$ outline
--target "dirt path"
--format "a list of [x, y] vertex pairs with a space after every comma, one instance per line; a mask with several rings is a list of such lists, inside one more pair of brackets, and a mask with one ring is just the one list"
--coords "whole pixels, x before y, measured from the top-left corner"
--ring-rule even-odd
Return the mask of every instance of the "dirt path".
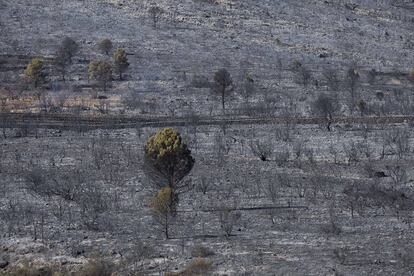
[[[140, 115], [138, 116], [120, 116], [110, 115], [90, 116], [66, 114], [42, 114], [20, 113], [5, 113], [0, 115], [0, 127], [12, 128], [19, 127], [32, 127], [58, 129], [77, 129], [81, 128], [94, 129], [116, 129], [142, 127], [155, 127], [186, 126], [193, 125], [197, 126], [206, 125], [221, 125], [244, 124], [283, 124], [287, 123], [304, 125], [309, 124], [324, 124], [328, 121], [321, 117], [257, 117], [235, 116], [195, 117], [173, 117], [151, 116]], [[389, 124], [408, 123], [414, 121], [414, 116], [398, 116], [376, 117], [336, 117], [331, 120], [331, 124]]]

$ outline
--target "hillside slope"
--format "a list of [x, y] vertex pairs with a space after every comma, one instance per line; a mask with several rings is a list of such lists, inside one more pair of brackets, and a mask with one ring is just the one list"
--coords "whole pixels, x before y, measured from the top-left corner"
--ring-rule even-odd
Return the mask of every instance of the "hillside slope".
[[[0, 49], [2, 56], [0, 84], [13, 87], [21, 78], [22, 72], [30, 57], [37, 56], [52, 58], [61, 40], [68, 35], [80, 43], [81, 51], [70, 75], [74, 86], [87, 86], [87, 64], [89, 60], [106, 58], [97, 51], [96, 43], [103, 38], [111, 38], [117, 47], [126, 47], [131, 65], [125, 82], [115, 82], [112, 91], [116, 95], [132, 94], [157, 107], [151, 112], [168, 113], [180, 112], [187, 107], [201, 113], [207, 113], [220, 108], [210, 90], [191, 86], [194, 77], [203, 77], [211, 81], [214, 71], [223, 67], [229, 70], [237, 87], [236, 93], [243, 89], [243, 77], [248, 74], [254, 79], [257, 93], [253, 99], [255, 103], [271, 102], [280, 107], [293, 100], [298, 106], [298, 112], [308, 112], [309, 104], [318, 93], [329, 91], [323, 76], [325, 70], [336, 71], [342, 81], [348, 67], [355, 63], [365, 83], [371, 70], [378, 72], [380, 79], [376, 85], [363, 86], [360, 97], [371, 101], [377, 92], [389, 93], [394, 89], [407, 91], [405, 74], [413, 67], [414, 23], [414, 2], [405, 0], [393, 1], [327, 1], [317, 0], [267, 1], [263, 0], [233, 1], [211, 1], [193, 0], [156, 2], [164, 10], [155, 29], [148, 9], [153, 5], [151, 1], [92, 1], [16, 0], [2, 3], [0, 9], [1, 36]], [[312, 83], [304, 88], [301, 84], [300, 75], [292, 67], [295, 60], [311, 71]], [[242, 107], [239, 95], [235, 93], [231, 108]], [[343, 83], [338, 94], [345, 99], [346, 87]], [[53, 81], [58, 78], [52, 66], [49, 72]]]

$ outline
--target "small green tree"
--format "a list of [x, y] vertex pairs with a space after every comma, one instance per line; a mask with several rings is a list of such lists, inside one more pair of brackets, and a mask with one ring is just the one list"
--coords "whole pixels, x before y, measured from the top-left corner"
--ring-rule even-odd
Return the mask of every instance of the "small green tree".
[[110, 63], [106, 61], [91, 61], [89, 65], [89, 71], [88, 69], [89, 74], [89, 78], [97, 81], [102, 87], [105, 93], [108, 84], [112, 79], [112, 67]]
[[152, 171], [147, 170], [148, 176], [154, 180], [161, 188], [166, 184], [173, 189], [178, 189], [181, 181], [191, 170], [195, 162], [191, 154], [191, 152], [183, 142], [180, 134], [174, 128], [166, 128], [159, 131], [154, 135], [149, 138], [145, 146], [145, 154], [146, 168]]
[[111, 40], [107, 38], [104, 39], [103, 39], [98, 43], [98, 47], [101, 51], [107, 55], [109, 55], [109, 54], [113, 47], [113, 44]]
[[222, 108], [225, 109], [225, 96], [226, 94], [231, 92], [234, 88], [233, 86], [233, 82], [230, 73], [225, 69], [221, 69], [215, 73], [214, 78], [214, 88], [215, 92], [221, 95]]
[[[189, 186], [188, 182], [181, 181], [190, 172], [194, 165], [195, 161], [191, 155], [191, 151], [187, 147], [187, 145], [183, 143], [180, 134], [175, 130], [171, 128], [166, 128], [159, 131], [148, 139], [144, 148], [145, 152], [144, 163], [144, 170], [146, 174], [155, 185], [161, 188], [167, 186], [171, 188], [173, 194], [177, 194], [182, 193], [188, 190]], [[171, 208], [173, 210], [178, 202], [178, 196], [174, 197]]]
[[113, 56], [114, 60], [114, 68], [116, 73], [119, 74], [119, 79], [121, 80], [123, 79], [122, 74], [128, 69], [129, 65], [127, 57], [126, 52], [124, 49], [120, 48], [118, 49], [117, 49]]
[[175, 208], [174, 204], [175, 200], [174, 198], [176, 195], [170, 187], [165, 187], [158, 191], [158, 192], [151, 201], [150, 204], [151, 209], [154, 211], [154, 217], [161, 226], [162, 224], [162, 228], [165, 235], [166, 239], [169, 239], [170, 235], [169, 234], [169, 229], [171, 222], [174, 217], [175, 212]]
[[29, 64], [27, 66], [25, 71], [24, 72], [25, 76], [34, 86], [36, 88], [42, 83], [45, 81], [44, 65], [43, 61], [37, 58], [33, 58]]

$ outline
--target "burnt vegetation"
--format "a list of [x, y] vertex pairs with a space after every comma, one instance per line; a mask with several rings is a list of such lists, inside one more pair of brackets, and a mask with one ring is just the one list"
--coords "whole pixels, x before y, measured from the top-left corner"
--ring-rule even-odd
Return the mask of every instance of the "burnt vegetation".
[[[60, 3], [80, 19], [66, 22], [72, 16], [61, 10], [65, 23], [53, 24], [60, 13], [52, 1], [31, 4], [27, 1], [0, 4], [0, 26], [7, 26], [0, 41], [0, 124], [1, 130], [0, 159], [0, 275], [396, 275], [409, 275], [413, 269], [414, 178], [413, 109], [414, 66], [409, 58], [414, 48], [411, 17], [407, 12], [413, 6], [407, 1], [357, 1], [353, 4], [331, 1], [316, 1], [312, 7], [304, 2], [279, 5], [265, 1], [220, 1], [194, 0], [176, 4], [141, 1], [81, 1]], [[40, 14], [31, 18], [31, 27], [23, 20], [32, 9]], [[95, 24], [103, 27], [97, 34], [91, 31]], [[59, 32], [46, 27], [45, 22], [58, 28]]]

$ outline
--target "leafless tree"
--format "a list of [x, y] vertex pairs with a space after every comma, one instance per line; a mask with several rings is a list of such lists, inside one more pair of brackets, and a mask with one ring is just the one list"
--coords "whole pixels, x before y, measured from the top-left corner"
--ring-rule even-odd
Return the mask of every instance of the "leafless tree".
[[69, 61], [70, 62], [71, 62], [73, 57], [79, 50], [79, 45], [73, 39], [69, 37], [65, 37], [62, 41], [60, 47], [60, 48], [67, 53], [65, 55], [68, 57]]
[[266, 142], [258, 140], [251, 140], [250, 143], [250, 148], [253, 154], [259, 158], [260, 158], [261, 161], [268, 161], [268, 159], [272, 153], [274, 151], [270, 142]]
[[307, 199], [314, 203], [317, 202], [318, 196], [318, 195], [321, 191], [322, 183], [323, 185], [323, 180], [321, 175], [317, 173], [313, 173], [315, 174], [309, 176], [308, 179], [309, 186], [311, 190], [311, 193], [308, 193], [308, 197]]
[[335, 99], [324, 94], [321, 94], [313, 104], [313, 109], [315, 113], [321, 116], [323, 116], [326, 122], [326, 126], [328, 131], [332, 130], [331, 129], [330, 127], [332, 122], [332, 117], [335, 115], [339, 108], [338, 102]]
[[214, 152], [216, 156], [217, 160], [218, 163], [221, 164], [226, 161], [226, 157], [229, 153], [231, 149], [232, 145], [231, 138], [229, 138], [219, 133], [218, 132], [215, 136], [215, 143]]
[[[141, 237], [138, 235], [134, 239], [134, 244], [129, 248], [127, 253], [125, 257], [126, 259], [126, 263], [132, 263], [134, 267], [134, 272], [138, 273], [139, 276], [142, 271], [143, 270], [143, 266], [142, 261], [151, 257], [154, 253], [154, 249], [149, 245], [145, 243], [140, 240]], [[137, 234], [142, 232], [138, 231], [137, 230]]]
[[241, 90], [242, 95], [246, 103], [249, 103], [250, 98], [254, 95], [256, 89], [255, 86], [255, 82], [253, 78], [250, 75], [246, 73], [243, 78], [243, 86]]
[[371, 69], [368, 73], [367, 78], [368, 83], [371, 85], [373, 85], [375, 83], [378, 73], [375, 69]]
[[386, 154], [396, 154], [400, 159], [409, 154], [411, 151], [410, 142], [409, 144], [410, 135], [409, 131], [406, 129], [393, 128], [393, 129], [386, 131], [382, 133], [382, 158], [384, 158]]
[[39, 214], [33, 214], [32, 222], [33, 224], [33, 237], [34, 241], [38, 240], [40, 238], [44, 243], [45, 241], [45, 218], [46, 214], [44, 212], [40, 211]]
[[91, 152], [94, 163], [97, 169], [99, 170], [103, 167], [106, 157], [108, 154], [108, 150], [111, 148], [108, 137], [104, 135], [101, 135], [101, 136], [97, 138], [93, 138], [91, 142]]
[[105, 99], [99, 99], [98, 102], [99, 103], [95, 105], [95, 108], [100, 112], [98, 113], [104, 114], [108, 114], [110, 109], [109, 106], [109, 101], [108, 101]]
[[214, 76], [214, 91], [220, 95], [221, 97], [222, 109], [225, 110], [225, 98], [226, 94], [227, 94], [234, 90], [234, 85], [230, 73], [224, 68], [217, 71]]
[[69, 54], [66, 50], [61, 47], [56, 51], [55, 55], [54, 62], [56, 70], [58, 71], [61, 76], [63, 81], [67, 80], [66, 79], [66, 74], [68, 69], [71, 64], [71, 58]]
[[328, 212], [329, 217], [328, 218], [328, 223], [322, 226], [322, 231], [326, 234], [328, 238], [331, 236], [337, 236], [341, 234], [342, 233], [342, 229], [338, 222], [337, 213], [336, 215], [335, 210], [333, 206], [330, 206]]
[[330, 68], [328, 68], [324, 70], [323, 75], [326, 81], [327, 85], [330, 90], [330, 91], [335, 92], [339, 90], [339, 87], [340, 81], [336, 71]]
[[212, 83], [210, 82], [208, 77], [203, 75], [195, 74], [194, 74], [191, 81], [191, 86], [193, 86], [195, 88], [210, 88], [212, 87]]
[[198, 190], [205, 194], [210, 190], [212, 185], [211, 184], [211, 180], [209, 179], [205, 176], [201, 176], [200, 181], [199, 181], [197, 186]]
[[7, 132], [9, 128], [10, 130], [13, 124], [13, 123], [12, 119], [6, 114], [9, 112], [9, 108], [7, 103], [9, 99], [8, 96], [2, 96], [0, 99], [0, 126], [2, 129], [3, 138], [6, 139], [7, 137]]
[[282, 79], [283, 69], [283, 64], [281, 58], [278, 56], [277, 56], [273, 65], [273, 67], [275, 71], [276, 78], [280, 81]]
[[303, 151], [304, 153], [304, 154], [311, 165], [313, 165], [315, 162], [315, 153], [313, 148], [306, 146]]
[[74, 200], [80, 196], [80, 192], [81, 187], [86, 181], [86, 172], [79, 168], [73, 168], [63, 172], [58, 169], [53, 170], [48, 174], [52, 182], [50, 185], [50, 192], [54, 195], [60, 196], [66, 200]]
[[296, 61], [297, 62], [294, 62], [293, 68], [297, 75], [297, 82], [301, 84], [306, 87], [308, 86], [312, 78], [312, 74], [308, 67], [300, 62]]
[[267, 196], [271, 199], [273, 203], [276, 203], [279, 199], [281, 195], [280, 184], [279, 180], [279, 176], [268, 179], [266, 189], [267, 187], [266, 192]]
[[336, 148], [332, 145], [330, 145], [329, 148], [329, 152], [332, 156], [333, 158], [334, 164], [337, 164], [338, 162], [338, 152]]
[[0, 228], [6, 237], [6, 235], [10, 237], [18, 232], [23, 223], [26, 223], [28, 219], [31, 221], [31, 215], [27, 211], [31, 206], [25, 206], [26, 203], [13, 199], [8, 199], [4, 204], [3, 208], [1, 213], [0, 211], [0, 220], [6, 224], [0, 223]]
[[347, 157], [348, 165], [349, 165], [354, 162], [356, 163], [360, 161], [361, 156], [359, 147], [358, 146], [359, 144], [353, 141], [351, 141], [348, 145], [344, 145], [343, 149]]
[[361, 196], [361, 193], [359, 189], [359, 186], [363, 184], [360, 183], [352, 182], [346, 186], [343, 192], [345, 196], [345, 203], [349, 208], [351, 212], [351, 217], [354, 218], [354, 212], [356, 211], [360, 213], [361, 214], [365, 205], [365, 202], [363, 196]]
[[350, 256], [350, 248], [346, 246], [344, 247], [338, 247], [333, 250], [334, 257], [338, 260], [341, 265], [345, 265], [348, 260], [348, 259]]
[[290, 157], [290, 153], [288, 149], [286, 148], [281, 151], [278, 151], [274, 153], [276, 163], [278, 166], [282, 166], [287, 163]]
[[25, 177], [28, 189], [35, 192], [39, 194], [48, 195], [50, 195], [48, 185], [47, 187], [46, 180], [47, 182], [46, 175], [46, 171], [44, 170], [40, 167], [32, 167], [30, 171], [25, 172]]
[[395, 252], [394, 254], [397, 261], [399, 267], [400, 267], [409, 275], [414, 269], [414, 251], [412, 243], [412, 240], [408, 241], [400, 241], [403, 243], [395, 245], [394, 248]]
[[100, 51], [109, 56], [111, 51], [113, 47], [113, 44], [111, 40], [107, 38], [105, 38], [103, 39], [97, 43], [97, 45]]
[[410, 138], [410, 132], [406, 129], [402, 129], [404, 130], [399, 131], [397, 135], [394, 143], [395, 143], [395, 149], [397, 154], [399, 158], [402, 158], [407, 155], [411, 152], [411, 148], [409, 140]]
[[360, 116], [363, 117], [367, 111], [368, 107], [367, 108], [367, 103], [362, 99], [361, 99], [357, 101], [356, 105], [358, 109], [360, 112]]
[[294, 103], [295, 99], [290, 99], [290, 103], [284, 106], [282, 110], [280, 115], [283, 119], [283, 124], [279, 127], [276, 128], [276, 133], [275, 131], [276, 138], [277, 140], [281, 140], [285, 142], [291, 141], [292, 139], [291, 134], [295, 129], [297, 125], [297, 123], [295, 119], [297, 115], [296, 111], [296, 107]]
[[298, 196], [301, 198], [305, 197], [305, 196], [307, 193], [309, 186], [307, 182], [304, 178], [300, 179], [298, 178], [293, 181], [292, 180], [292, 185], [294, 189], [296, 192], [297, 196]]
[[396, 162], [398, 163], [387, 165], [386, 168], [388, 172], [388, 173], [393, 181], [394, 185], [397, 185], [404, 184], [404, 183], [407, 179], [407, 172], [406, 165], [401, 162]]
[[141, 108], [146, 104], [144, 103], [143, 103], [141, 98], [137, 91], [131, 91], [123, 97], [122, 98], [122, 102], [124, 106], [125, 106], [127, 110], [131, 110], [133, 111], [137, 109]]
[[296, 159], [299, 160], [302, 156], [304, 154], [303, 149], [304, 151], [304, 144], [303, 140], [299, 139], [300, 140], [296, 140], [293, 145], [293, 152]]
[[336, 183], [336, 181], [328, 178], [326, 177], [321, 177], [320, 179], [324, 180], [323, 181], [320, 186], [320, 191], [322, 195], [325, 199], [330, 200], [334, 198], [336, 194], [334, 187]]
[[351, 64], [347, 70], [346, 74], [345, 83], [347, 84], [349, 91], [350, 95], [350, 99], [349, 106], [352, 113], [354, 109], [356, 104], [357, 94], [357, 90], [360, 78], [360, 75], [358, 71], [357, 65], [355, 63]]
[[226, 237], [230, 237], [232, 233], [233, 229], [234, 226], [240, 221], [241, 217], [241, 213], [234, 210], [235, 209], [228, 208], [224, 208], [226, 209], [221, 210], [218, 212], [220, 225], [221, 228], [225, 234]]
[[56, 51], [54, 59], [54, 64], [56, 69], [59, 73], [61, 76], [63, 81], [65, 81], [66, 74], [72, 63], [73, 56], [78, 52], [79, 48], [78, 44], [72, 39], [68, 37], [66, 37], [61, 43], [59, 47]]
[[155, 6], [151, 6], [148, 11], [150, 15], [153, 22], [153, 24], [154, 28], [157, 28], [157, 23], [159, 20], [161, 16], [164, 12], [164, 11], [161, 7], [154, 5]]
[[101, 225], [99, 220], [102, 214], [109, 210], [110, 206], [110, 198], [108, 194], [102, 188], [95, 184], [91, 184], [87, 185], [83, 185], [83, 187], [79, 197], [75, 201], [80, 205], [81, 209], [82, 222], [88, 229], [95, 230], [99, 230], [105, 226], [107, 229], [108, 225], [107, 224]]
[[58, 168], [52, 169], [43, 169], [39, 167], [34, 167], [25, 173], [26, 183], [29, 190], [33, 191], [38, 194], [44, 196], [58, 196], [66, 200], [71, 201], [75, 200], [80, 194], [80, 187], [86, 182], [86, 177], [83, 170], [76, 168], [63, 170]]

